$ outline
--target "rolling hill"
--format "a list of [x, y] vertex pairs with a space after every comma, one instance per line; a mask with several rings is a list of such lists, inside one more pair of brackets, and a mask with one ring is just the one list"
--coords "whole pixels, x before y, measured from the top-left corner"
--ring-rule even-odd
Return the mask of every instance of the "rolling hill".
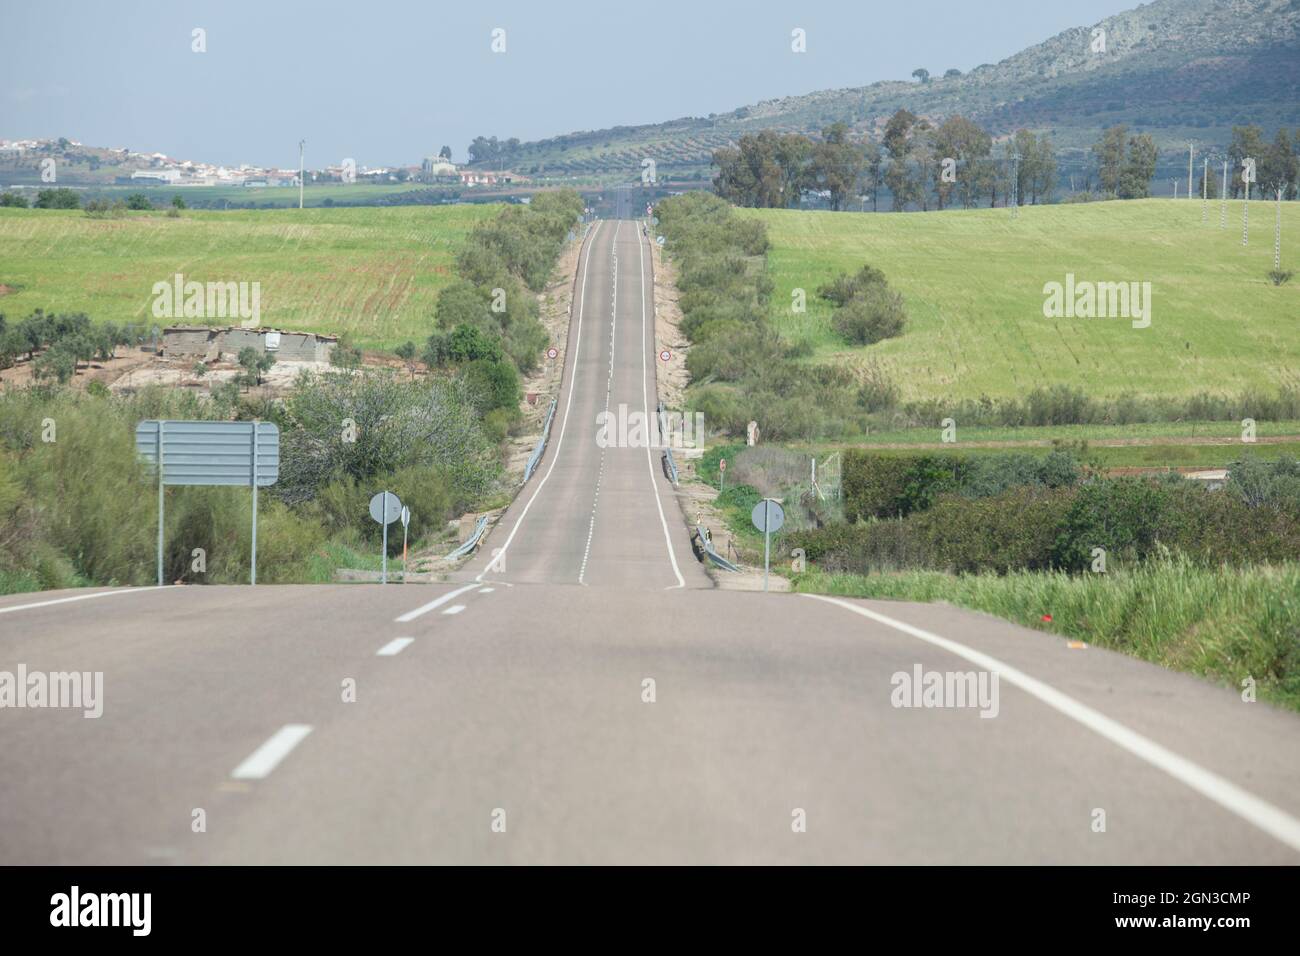
[[[1201, 222], [1201, 202], [1149, 200], [1023, 207], [1017, 220], [1005, 210], [956, 210], [904, 216], [785, 210], [737, 210], [766, 223], [772, 246], [767, 263], [774, 284], [772, 321], [789, 341], [812, 346], [810, 361], [880, 362], [906, 399], [967, 399], [1020, 397], [1036, 386], [1068, 385], [1099, 399], [1127, 394], [1189, 397], [1204, 393], [1233, 394], [1300, 386], [1300, 285], [1273, 286], [1266, 276], [1273, 263], [1274, 205], [1252, 201], [1250, 245], [1241, 246], [1241, 201], [1229, 203], [1226, 229], [1219, 227], [1218, 204], [1210, 203], [1208, 222]], [[855, 271], [867, 262], [881, 270], [904, 297], [909, 318], [903, 335], [863, 348], [849, 346], [831, 329], [831, 304], [817, 298], [815, 290], [841, 272]], [[1151, 323], [1140, 329], [1124, 318], [1046, 318], [1043, 311], [1045, 283], [1064, 282], [1068, 272], [1081, 281], [1151, 283]], [[1300, 228], [1300, 207], [1283, 203], [1283, 268]], [[791, 292], [798, 287], [807, 291], [807, 312], [794, 313]]]
[[132, 213], [117, 219], [94, 219], [79, 211], [0, 209], [0, 312], [16, 320], [41, 307], [49, 312], [84, 312], [96, 321], [154, 324], [151, 308], [153, 284], [180, 272], [191, 280], [260, 282], [262, 325], [274, 328], [353, 334], [360, 346], [391, 347], [409, 339], [421, 341], [430, 333], [437, 294], [455, 278], [454, 256], [472, 227], [496, 211], [486, 204], [382, 209], [325, 209], [210, 212], [188, 211], [178, 219], [158, 213]]
[[[984, 64], [963, 75], [936, 77], [924, 83], [893, 81], [765, 101], [706, 118], [686, 117], [659, 124], [580, 132], [523, 144], [506, 159], [517, 172], [534, 175], [634, 177], [644, 156], [655, 158], [662, 177], [705, 180], [712, 151], [745, 134], [768, 128], [813, 133], [838, 120], [851, 124], [856, 133], [878, 139], [887, 118], [900, 107], [933, 119], [962, 113], [999, 136], [1021, 127], [1051, 131], [1064, 156], [1089, 146], [1104, 127], [1121, 122], [1152, 134], [1159, 146], [1184, 150], [1188, 139], [1211, 145], [1226, 145], [1233, 124], [1256, 123], [1268, 128], [1300, 125], [1300, 0], [1158, 0], [1094, 24], [1072, 28], [996, 64]], [[1105, 53], [1093, 52], [1093, 27], [1105, 30]]]

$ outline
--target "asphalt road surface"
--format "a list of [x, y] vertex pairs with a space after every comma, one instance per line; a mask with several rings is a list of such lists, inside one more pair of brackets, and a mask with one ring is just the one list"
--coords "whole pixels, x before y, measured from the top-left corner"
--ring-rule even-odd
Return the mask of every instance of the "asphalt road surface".
[[[653, 412], [654, 362], [648, 250], [635, 222], [606, 222], [593, 227], [580, 268], [566, 375], [551, 444], [540, 468], [458, 581], [432, 586], [180, 587], [48, 593], [0, 597], [0, 682], [6, 673], [102, 672], [103, 686], [91, 708], [0, 707], [0, 863], [1047, 863], [1297, 863], [1300, 854], [1300, 718], [1190, 677], [950, 607], [715, 590], [691, 554], [681, 509], [647, 448], [599, 447], [595, 416], [608, 405]], [[931, 706], [900, 683], [917, 675], [982, 674], [987, 694], [973, 706]]]

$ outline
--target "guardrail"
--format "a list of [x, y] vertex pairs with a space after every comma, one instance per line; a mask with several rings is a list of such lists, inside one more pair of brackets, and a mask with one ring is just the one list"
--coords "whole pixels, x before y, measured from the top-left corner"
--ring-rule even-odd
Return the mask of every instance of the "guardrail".
[[469, 539], [452, 552], [446, 556], [445, 560], [454, 560], [471, 552], [476, 548], [484, 533], [487, 525], [488, 515], [483, 515], [477, 520], [475, 528]]
[[548, 411], [545, 422], [542, 436], [527, 462], [523, 480], [525, 484], [531, 477], [539, 463], [545, 449], [557, 404], [557, 399], [553, 399]]
[[668, 442], [668, 431], [666, 417], [666, 411], [662, 402], [659, 402], [657, 407], [660, 441], [664, 448], [664, 452], [661, 458], [663, 464], [665, 475], [674, 487], [679, 486], [679, 475], [671, 447]]
[[702, 525], [696, 525], [696, 536], [705, 555], [714, 565], [730, 572], [739, 573], [742, 569], [720, 555], [714, 550], [710, 534]]

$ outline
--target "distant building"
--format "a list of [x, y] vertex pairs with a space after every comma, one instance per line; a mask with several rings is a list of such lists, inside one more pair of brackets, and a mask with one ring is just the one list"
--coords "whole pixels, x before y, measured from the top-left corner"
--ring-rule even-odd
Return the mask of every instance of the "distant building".
[[458, 169], [453, 163], [440, 157], [426, 157], [423, 161], [421, 168], [421, 175], [426, 180], [444, 177], [452, 178], [458, 176]]
[[167, 183], [176, 183], [180, 178], [180, 171], [173, 169], [149, 169], [145, 170], [136, 170], [131, 173], [131, 180], [140, 182], [144, 180]]
[[223, 356], [233, 361], [243, 348], [250, 347], [260, 353], [269, 353], [284, 361], [328, 361], [338, 340], [336, 336], [305, 332], [293, 332], [262, 328], [247, 329], [238, 327], [176, 326], [163, 329], [162, 351], [165, 358], [211, 362], [217, 361]]

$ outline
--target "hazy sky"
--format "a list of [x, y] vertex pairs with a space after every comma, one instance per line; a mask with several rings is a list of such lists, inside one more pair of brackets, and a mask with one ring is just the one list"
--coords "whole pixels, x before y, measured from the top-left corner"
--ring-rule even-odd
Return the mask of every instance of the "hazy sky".
[[[0, 59], [0, 138], [68, 136], [81, 142], [218, 162], [297, 166], [297, 140], [307, 139], [309, 167], [353, 158], [361, 165], [412, 163], [448, 144], [459, 162], [476, 134], [535, 139], [568, 132], [723, 112], [766, 98], [908, 77], [917, 66], [935, 73], [995, 62], [1072, 26], [1083, 26], [1137, 5], [1136, 0], [853, 0], [588, 2], [471, 2], [291, 3], [273, 0], [60, 2], [2, 0], [3, 55]], [[808, 32], [807, 54], [790, 53], [790, 32], [797, 26]], [[191, 52], [191, 31], [206, 29], [207, 52]], [[506, 53], [491, 52], [491, 32], [505, 29]]]

